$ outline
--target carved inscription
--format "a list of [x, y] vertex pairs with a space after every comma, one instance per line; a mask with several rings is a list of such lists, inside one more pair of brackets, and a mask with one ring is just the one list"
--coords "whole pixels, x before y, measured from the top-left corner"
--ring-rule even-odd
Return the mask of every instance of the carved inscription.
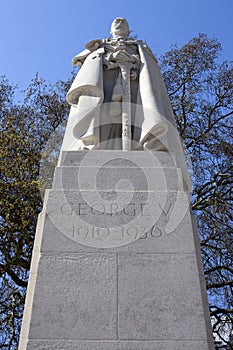
[[168, 209], [165, 210], [159, 203], [159, 206], [163, 215], [166, 221], [167, 219], [167, 222], [172, 208], [172, 204], [169, 205]]
[[150, 210], [148, 204], [142, 203], [137, 204], [131, 203], [122, 209], [120, 209], [117, 203], [110, 203], [109, 205], [105, 205], [101, 203], [96, 203], [89, 206], [86, 202], [77, 203], [66, 203], [61, 206], [61, 213], [67, 215], [72, 215], [85, 216], [90, 215], [99, 216], [107, 214], [110, 216], [116, 215], [131, 216], [139, 216], [137, 215], [146, 216], [150, 216]]
[[97, 240], [102, 240], [107, 238], [107, 237], [117, 241], [125, 240], [127, 238], [132, 238], [132, 240], [143, 239], [149, 239], [158, 238], [162, 237], [165, 233], [162, 229], [158, 228], [155, 224], [148, 232], [147, 228], [142, 226], [138, 227], [130, 226], [132, 227], [122, 227], [118, 228], [114, 227], [113, 228], [103, 227], [100, 228], [95, 226], [87, 226], [83, 225], [78, 227], [73, 226], [72, 235], [73, 238], [81, 238], [84, 240], [91, 238]]
[[[103, 242], [107, 246], [117, 246], [137, 240], [157, 239], [166, 235], [166, 231], [165, 228], [172, 211], [172, 204], [166, 207], [157, 203], [157, 213], [160, 213], [155, 221], [154, 208], [156, 207], [151, 207], [146, 203], [129, 203], [124, 207], [120, 207], [119, 204], [113, 202], [105, 203], [102, 202], [89, 204], [85, 202], [79, 202], [75, 200], [64, 203], [61, 206], [61, 213], [65, 216], [69, 218], [69, 228], [67, 227], [66, 231], [68, 236], [75, 241], [93, 245]], [[94, 217], [94, 221], [90, 219]]]
[[125, 239], [130, 237], [134, 240], [135, 240], [140, 237], [140, 235], [147, 229], [144, 227], [120, 227], [118, 228], [114, 227], [110, 228], [106, 227], [86, 226], [82, 226], [78, 227], [73, 227], [73, 230], [72, 235], [74, 238], [81, 237], [85, 240], [85, 239], [90, 238], [100, 240], [104, 239], [108, 237], [114, 240], [125, 240]]
[[147, 231], [144, 235], [139, 238], [142, 239], [146, 239], [155, 238], [159, 238], [163, 236], [164, 234], [163, 230], [159, 228], [154, 225], [151, 229], [152, 230]]

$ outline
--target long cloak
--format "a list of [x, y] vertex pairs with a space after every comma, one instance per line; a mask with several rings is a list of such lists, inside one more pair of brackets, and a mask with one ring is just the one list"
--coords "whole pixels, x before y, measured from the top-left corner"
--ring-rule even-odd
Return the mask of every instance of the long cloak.
[[[140, 59], [139, 86], [138, 91], [137, 106], [134, 118], [134, 124], [141, 129], [140, 134], [139, 141], [145, 149], [156, 151], [168, 151], [173, 154], [177, 165], [182, 171], [183, 178], [187, 188], [191, 190], [191, 184], [189, 178], [181, 144], [177, 130], [175, 121], [166, 88], [156, 60], [151, 51], [145, 43], [138, 41], [138, 48]], [[101, 124], [100, 115], [99, 111], [104, 101], [103, 74], [103, 56], [105, 52], [104, 47], [101, 47], [96, 50], [87, 56], [74, 81], [70, 89], [67, 94], [67, 100], [71, 107], [73, 135], [76, 139], [82, 140], [84, 144], [98, 144], [99, 141], [98, 128]]]

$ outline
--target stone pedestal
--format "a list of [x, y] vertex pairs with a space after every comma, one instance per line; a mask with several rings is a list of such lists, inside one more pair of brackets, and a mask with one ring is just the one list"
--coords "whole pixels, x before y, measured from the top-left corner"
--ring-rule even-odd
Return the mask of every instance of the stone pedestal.
[[213, 345], [197, 230], [189, 208], [189, 197], [184, 187], [180, 171], [175, 164], [172, 155], [164, 152], [81, 151], [63, 153], [55, 172], [53, 188], [47, 191], [43, 210], [39, 218], [19, 349], [24, 350], [162, 350], [213, 350]]

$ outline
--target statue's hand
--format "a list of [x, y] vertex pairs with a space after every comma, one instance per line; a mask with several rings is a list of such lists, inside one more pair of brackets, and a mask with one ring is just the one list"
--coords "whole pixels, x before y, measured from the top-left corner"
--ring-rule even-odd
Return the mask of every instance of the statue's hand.
[[116, 62], [135, 62], [135, 57], [127, 52], [128, 51], [122, 50], [118, 50], [120, 51], [113, 52], [111, 55], [111, 60], [115, 61]]

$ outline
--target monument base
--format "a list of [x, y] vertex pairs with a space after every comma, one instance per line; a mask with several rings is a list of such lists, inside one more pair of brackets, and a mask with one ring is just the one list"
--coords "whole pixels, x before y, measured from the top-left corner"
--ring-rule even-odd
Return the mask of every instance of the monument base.
[[189, 197], [184, 188], [180, 172], [173, 160], [172, 155], [165, 152], [81, 151], [62, 154], [60, 164], [55, 173], [53, 189], [48, 190], [44, 204], [44, 208], [39, 218], [23, 321], [19, 350], [80, 350], [136, 350], [214, 350], [208, 311], [208, 306], [197, 231], [189, 207]]

